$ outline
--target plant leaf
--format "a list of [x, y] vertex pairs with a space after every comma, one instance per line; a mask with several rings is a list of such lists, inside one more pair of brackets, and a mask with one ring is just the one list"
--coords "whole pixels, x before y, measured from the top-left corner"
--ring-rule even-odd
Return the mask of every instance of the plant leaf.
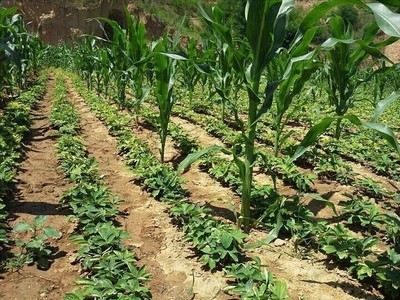
[[25, 232], [33, 229], [32, 228], [28, 223], [20, 223], [16, 225], [15, 225], [13, 229], [14, 232]]
[[57, 230], [51, 227], [47, 227], [43, 229], [44, 232], [47, 236], [56, 238], [60, 238], [62, 236], [60, 231]]
[[376, 20], [378, 24], [382, 31], [391, 36], [398, 37], [400, 38], [400, 15], [392, 12], [392, 11], [388, 9], [385, 5], [378, 3], [370, 3], [366, 5], [368, 5], [374, 14]]
[[343, 118], [347, 119], [354, 124], [359, 126], [362, 125], [366, 128], [369, 129], [374, 130], [394, 148], [399, 155], [400, 153], [400, 146], [398, 142], [395, 134], [392, 129], [388, 126], [384, 124], [373, 122], [368, 122], [360, 120], [357, 116], [353, 115], [347, 115], [343, 117]]
[[296, 150], [292, 158], [294, 160], [295, 160], [301, 156], [306, 151], [308, 147], [315, 143], [319, 136], [324, 133], [331, 124], [336, 118], [334, 117], [325, 117], [323, 120], [311, 127], [311, 128], [306, 135]]
[[325, 199], [321, 196], [318, 194], [309, 194], [313, 199], [324, 203], [329, 207], [332, 209], [336, 216], [338, 216], [338, 214], [335, 206], [333, 202], [330, 201]]
[[222, 245], [225, 249], [229, 249], [230, 245], [231, 246], [233, 239], [233, 238], [229, 233], [223, 232], [225, 233], [222, 233], [220, 237], [220, 241]]
[[377, 121], [379, 117], [389, 105], [399, 98], [400, 94], [395, 92], [392, 93], [392, 94], [385, 99], [381, 100], [377, 105], [373, 116], [371, 119], [371, 122], [377, 122]]
[[227, 149], [221, 146], [215, 145], [211, 146], [203, 149], [197, 152], [188, 155], [179, 165], [177, 170], [178, 174], [180, 174], [192, 164], [206, 154], [218, 151], [227, 151]]

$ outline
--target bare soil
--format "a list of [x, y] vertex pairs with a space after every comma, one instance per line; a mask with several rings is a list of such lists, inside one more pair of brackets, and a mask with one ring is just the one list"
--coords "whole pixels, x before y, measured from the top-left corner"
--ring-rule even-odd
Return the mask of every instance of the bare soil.
[[[68, 239], [69, 234], [73, 231], [74, 225], [66, 220], [67, 210], [61, 208], [59, 201], [61, 194], [67, 187], [62, 175], [57, 170], [58, 164], [55, 151], [56, 132], [51, 129], [48, 119], [52, 107], [51, 103], [54, 91], [54, 80], [50, 79], [48, 85], [48, 90], [42, 101], [36, 106], [32, 113], [33, 124], [30, 133], [25, 142], [24, 157], [17, 174], [17, 182], [14, 189], [14, 198], [9, 203], [7, 208], [9, 212], [9, 227], [24, 221], [31, 223], [36, 216], [41, 215], [48, 216], [44, 226], [50, 226], [62, 232], [62, 238], [51, 243], [54, 248], [54, 255], [50, 258], [53, 262], [48, 270], [44, 271], [40, 270], [35, 266], [25, 266], [18, 271], [12, 270], [4, 274], [0, 274], [0, 299], [30, 300], [35, 299], [61, 299], [64, 294], [71, 290], [73, 283], [79, 276], [79, 267], [70, 263], [74, 261], [76, 247]], [[11, 251], [16, 254], [20, 249], [15, 247]], [[16, 234], [11, 234], [11, 239], [15, 238]]]

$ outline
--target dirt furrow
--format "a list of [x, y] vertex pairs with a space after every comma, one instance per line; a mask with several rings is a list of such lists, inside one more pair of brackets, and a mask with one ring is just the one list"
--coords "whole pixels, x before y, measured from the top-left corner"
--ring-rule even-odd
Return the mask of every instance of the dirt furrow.
[[[40, 270], [35, 266], [25, 266], [17, 272], [10, 272], [4, 275], [4, 279], [0, 279], [1, 292], [0, 298], [21, 300], [42, 299], [61, 299], [64, 294], [73, 289], [73, 282], [79, 278], [79, 266], [70, 265], [75, 256], [73, 252], [77, 249], [74, 244], [68, 240], [68, 235], [73, 232], [74, 224], [66, 220], [67, 211], [61, 208], [59, 201], [62, 193], [67, 187], [62, 175], [57, 170], [58, 163], [55, 150], [56, 138], [56, 132], [51, 129], [48, 118], [51, 112], [54, 89], [54, 82], [51, 77], [48, 84], [48, 89], [44, 98], [34, 109], [32, 115], [33, 123], [30, 134], [26, 140], [24, 158], [18, 170], [17, 181], [14, 191], [14, 198], [10, 202], [8, 206], [10, 226], [23, 222], [31, 223], [36, 216], [41, 215], [48, 216], [43, 226], [50, 226], [62, 232], [62, 238], [51, 243], [55, 254], [51, 258], [52, 264], [47, 271]], [[19, 250], [16, 246], [12, 251], [16, 254]], [[19, 238], [30, 238], [19, 234]], [[12, 238], [17, 237], [13, 233]]]
[[107, 128], [99, 121], [86, 105], [82, 99], [73, 88], [71, 83], [67, 80], [71, 95], [71, 100], [75, 105], [81, 117], [82, 134], [87, 144], [89, 153], [97, 159], [100, 171], [109, 189], [125, 201], [120, 207], [126, 214], [119, 220], [131, 237], [126, 243], [134, 249], [140, 260], [140, 264], [144, 264], [151, 275], [149, 287], [154, 299], [228, 299], [221, 291], [226, 283], [220, 272], [212, 273], [202, 271], [201, 264], [195, 259], [189, 245], [182, 242], [183, 236], [171, 223], [166, 211], [169, 207], [153, 199], [138, 186], [133, 183], [134, 178], [131, 172], [127, 170], [122, 160], [118, 157], [116, 140], [108, 134]]

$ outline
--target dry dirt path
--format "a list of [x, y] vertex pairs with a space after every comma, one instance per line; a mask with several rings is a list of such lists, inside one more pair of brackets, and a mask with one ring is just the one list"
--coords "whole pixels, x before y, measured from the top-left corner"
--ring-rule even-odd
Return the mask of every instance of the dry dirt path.
[[166, 212], [169, 207], [153, 199], [138, 186], [133, 183], [134, 177], [132, 172], [128, 171], [123, 162], [118, 156], [116, 140], [108, 134], [107, 128], [99, 121], [86, 105], [83, 100], [73, 88], [71, 82], [67, 81], [71, 95], [70, 99], [75, 104], [81, 119], [82, 135], [86, 142], [90, 155], [96, 158], [99, 164], [100, 173], [104, 176], [106, 184], [112, 192], [125, 201], [119, 208], [127, 214], [118, 219], [131, 237], [126, 243], [135, 249], [141, 265], [145, 265], [151, 276], [149, 287], [154, 299], [159, 300], [174, 299], [178, 300], [201, 299], [229, 299], [221, 290], [227, 284], [221, 272], [213, 273], [203, 271], [200, 264], [194, 257], [189, 245], [183, 242], [183, 234], [172, 225]]
[[[61, 299], [64, 294], [72, 290], [74, 281], [79, 278], [79, 266], [70, 265], [75, 256], [73, 252], [77, 249], [68, 239], [69, 234], [73, 232], [74, 224], [66, 220], [67, 211], [61, 208], [59, 201], [62, 193], [67, 187], [62, 174], [57, 171], [58, 164], [55, 147], [56, 141], [56, 132], [52, 130], [48, 118], [51, 112], [54, 89], [54, 79], [50, 78], [47, 92], [41, 102], [33, 109], [32, 116], [33, 123], [30, 134], [25, 143], [25, 155], [17, 173], [17, 181], [14, 192], [14, 197], [8, 206], [10, 226], [25, 221], [31, 223], [36, 216], [41, 215], [48, 216], [44, 226], [50, 226], [62, 232], [62, 239], [50, 243], [57, 248], [57, 253], [52, 257], [54, 261], [49, 269], [45, 271], [40, 270], [35, 266], [25, 266], [17, 272], [11, 272], [4, 274], [0, 274], [0, 299], [14, 300], [51, 299]], [[18, 250], [12, 249], [14, 253]]]

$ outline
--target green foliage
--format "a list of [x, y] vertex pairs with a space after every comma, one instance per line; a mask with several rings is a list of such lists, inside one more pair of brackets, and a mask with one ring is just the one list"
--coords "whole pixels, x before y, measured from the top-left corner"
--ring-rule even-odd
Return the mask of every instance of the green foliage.
[[22, 16], [18, 14], [18, 8], [14, 7], [10, 8], [0, 7], [0, 96], [5, 90], [8, 94], [12, 94], [16, 87], [23, 89], [27, 84], [29, 76], [37, 75], [41, 47], [41, 43], [38, 38], [31, 35], [26, 31], [25, 25]]
[[261, 265], [260, 259], [256, 257], [250, 264], [233, 264], [226, 268], [226, 276], [235, 280], [235, 284], [227, 287], [224, 290], [236, 295], [240, 295], [241, 299], [262, 299], [285, 300], [289, 299], [286, 283], [280, 280], [276, 280], [272, 273], [266, 270], [266, 266]]
[[246, 0], [218, 0], [217, 4], [226, 14], [226, 23], [228, 27], [232, 28], [234, 35], [241, 37], [245, 36], [246, 29], [245, 12]]
[[342, 202], [340, 204], [345, 206], [342, 211], [341, 217], [347, 219], [348, 224], [359, 225], [366, 228], [371, 233], [372, 229], [379, 230], [386, 221], [386, 215], [380, 212], [380, 208], [369, 200], [359, 197], [350, 199], [350, 201]]
[[[135, 266], [136, 261], [133, 253], [125, 248], [123, 242], [128, 236], [127, 232], [119, 229], [115, 220], [119, 213], [117, 206], [121, 201], [104, 186], [100, 176], [96, 161], [93, 157], [89, 157], [86, 148], [83, 144], [81, 139], [76, 136], [79, 126], [77, 112], [66, 98], [67, 94], [64, 81], [57, 79], [56, 84], [56, 94], [52, 118], [53, 124], [67, 124], [68, 120], [77, 120], [69, 130], [62, 130], [64, 125], [59, 126], [59, 132], [61, 136], [57, 145], [58, 158], [61, 162], [61, 167], [69, 179], [75, 184], [62, 195], [62, 203], [70, 208], [72, 212], [71, 218], [75, 219], [78, 226], [77, 233], [69, 238], [80, 246], [77, 258], [88, 275], [83, 279], [77, 281], [81, 289], [65, 295], [64, 299], [91, 299], [95, 298], [110, 299], [151, 299], [151, 294], [143, 284], [150, 278], [144, 267], [139, 268]], [[62, 107], [70, 107], [63, 112]], [[113, 126], [114, 130], [121, 127]]]
[[15, 241], [16, 246], [19, 247], [19, 251], [9, 262], [12, 267], [20, 268], [24, 264], [32, 264], [36, 262], [39, 269], [46, 270], [50, 267], [50, 257], [53, 252], [49, 244], [49, 238], [57, 239], [61, 238], [61, 233], [57, 230], [48, 226], [43, 228], [43, 225], [46, 220], [46, 216], [41, 215], [36, 217], [31, 224], [24, 222], [19, 223], [14, 226], [13, 231], [18, 234], [24, 233], [28, 233], [28, 238], [16, 238]]

